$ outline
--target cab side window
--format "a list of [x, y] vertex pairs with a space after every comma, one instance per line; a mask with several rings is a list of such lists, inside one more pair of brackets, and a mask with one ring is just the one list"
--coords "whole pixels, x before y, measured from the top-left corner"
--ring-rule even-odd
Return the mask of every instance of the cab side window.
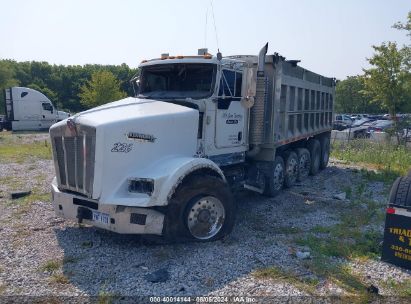
[[43, 110], [50, 111], [52, 114], [53, 112], [53, 106], [49, 103], [42, 103], [42, 106]]
[[228, 70], [223, 70], [220, 82], [219, 90], [218, 95], [218, 109], [228, 109], [232, 101], [239, 101], [241, 97], [242, 77], [241, 73]]

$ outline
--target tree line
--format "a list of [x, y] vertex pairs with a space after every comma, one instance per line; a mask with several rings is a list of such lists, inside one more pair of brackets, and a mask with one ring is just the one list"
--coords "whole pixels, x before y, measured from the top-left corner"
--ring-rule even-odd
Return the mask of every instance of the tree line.
[[[363, 75], [351, 76], [344, 80], [338, 82], [336, 88], [336, 98], [335, 111], [341, 113], [370, 113], [375, 114], [384, 113], [388, 113], [394, 117], [398, 113], [411, 113], [411, 44], [400, 46], [395, 42], [385, 42], [378, 46], [372, 46], [374, 53], [372, 57], [367, 59], [371, 67], [368, 69], [363, 69]], [[411, 10], [408, 14], [406, 23], [399, 22], [393, 25], [393, 28], [404, 31], [411, 40]]]
[[[127, 64], [115, 65], [108, 65], [88, 64], [83, 66], [79, 65], [52, 65], [46, 62], [39, 62], [35, 61], [27, 62], [17, 62], [13, 60], [0, 60], [0, 89], [2, 90], [7, 87], [16, 86], [28, 87], [40, 91], [44, 94], [60, 109], [74, 113], [79, 112], [97, 105], [116, 100], [126, 96], [134, 96], [133, 89], [129, 81], [137, 73], [137, 69], [130, 68]], [[0, 101], [0, 113], [4, 113], [3, 92], [1, 92]]]
[[[137, 71], [124, 63], [120, 65], [106, 65], [88, 64], [83, 66], [77, 65], [52, 65], [46, 62], [17, 62], [13, 60], [0, 60], [0, 89], [16, 85], [33, 88], [42, 92], [60, 109], [74, 113], [127, 96], [133, 96], [133, 89], [129, 81]], [[393, 117], [398, 113], [411, 113], [411, 44], [399, 46], [394, 42], [385, 42], [378, 46], [372, 46], [374, 53], [372, 57], [367, 59], [371, 67], [363, 70], [363, 75], [351, 76], [344, 80], [338, 82], [336, 87], [335, 110], [340, 113], [390, 113]], [[399, 22], [392, 26], [397, 29], [404, 31], [411, 40], [411, 10], [405, 23]], [[0, 96], [0, 114], [4, 112], [3, 96]]]

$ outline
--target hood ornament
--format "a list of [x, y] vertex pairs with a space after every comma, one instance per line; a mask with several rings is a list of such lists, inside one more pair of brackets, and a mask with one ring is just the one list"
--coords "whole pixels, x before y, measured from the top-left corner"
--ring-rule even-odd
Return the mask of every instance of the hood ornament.
[[70, 130], [71, 134], [73, 134], [77, 136], [77, 131], [76, 124], [74, 120], [75, 119], [69, 118], [66, 123], [69, 130]]

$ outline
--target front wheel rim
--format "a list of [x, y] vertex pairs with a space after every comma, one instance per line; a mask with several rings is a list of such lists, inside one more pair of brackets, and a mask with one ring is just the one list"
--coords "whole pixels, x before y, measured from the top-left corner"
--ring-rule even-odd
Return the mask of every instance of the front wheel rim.
[[221, 201], [217, 198], [212, 196], [207, 196], [196, 200], [190, 209], [187, 215], [187, 226], [189, 231], [194, 238], [201, 240], [206, 240], [211, 238], [218, 234], [221, 230], [223, 226], [225, 219], [225, 211], [224, 206]]

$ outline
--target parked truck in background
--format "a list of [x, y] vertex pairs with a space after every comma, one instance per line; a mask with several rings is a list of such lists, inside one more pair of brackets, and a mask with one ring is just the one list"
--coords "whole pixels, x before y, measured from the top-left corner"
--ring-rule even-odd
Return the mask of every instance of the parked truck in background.
[[71, 116], [67, 113], [62, 111], [58, 111], [50, 100], [42, 93], [36, 90], [24, 87], [12, 87], [4, 90], [5, 118], [1, 121], [0, 130], [4, 129], [16, 131], [27, 131], [48, 130], [52, 124], [65, 119]]
[[221, 238], [233, 230], [236, 208], [232, 192], [244, 188], [270, 196], [276, 195], [280, 190], [317, 173], [327, 166], [330, 149], [330, 133], [332, 128], [335, 81], [304, 69], [294, 60], [287, 60], [276, 53], [267, 56], [268, 43], [261, 50], [258, 56], [245, 55], [222, 57], [220, 53], [213, 57], [205, 50], [199, 50], [199, 56], [171, 56], [164, 54], [158, 59], [143, 61], [139, 67], [140, 74], [132, 80], [138, 84], [136, 95], [77, 114], [52, 126], [50, 132], [56, 176], [52, 183], [53, 204], [57, 215], [120, 233], [164, 235], [167, 239], [209, 241]]

